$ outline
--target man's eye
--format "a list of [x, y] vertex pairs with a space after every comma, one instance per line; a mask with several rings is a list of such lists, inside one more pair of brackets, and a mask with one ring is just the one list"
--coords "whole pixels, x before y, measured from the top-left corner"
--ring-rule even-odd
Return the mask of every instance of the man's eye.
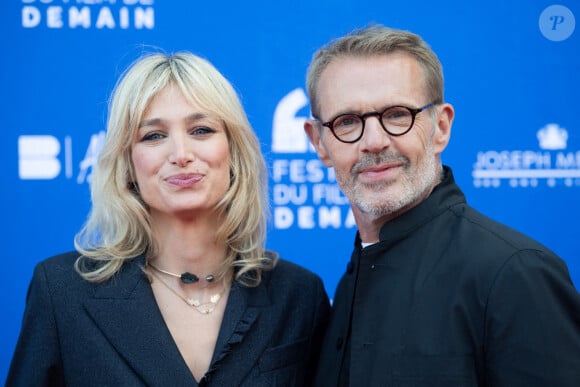
[[336, 119], [334, 123], [334, 126], [339, 127], [347, 127], [355, 125], [358, 125], [360, 122], [360, 118], [356, 116], [352, 115], [346, 115], [348, 116], [343, 116]]
[[410, 111], [404, 108], [390, 108], [383, 113], [383, 118], [386, 119], [394, 119], [394, 120], [398, 119], [407, 118], [411, 116], [411, 115]]

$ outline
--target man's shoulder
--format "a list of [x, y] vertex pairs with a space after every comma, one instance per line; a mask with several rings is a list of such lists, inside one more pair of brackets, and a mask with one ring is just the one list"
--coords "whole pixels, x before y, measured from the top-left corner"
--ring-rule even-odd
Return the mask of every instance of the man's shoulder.
[[470, 206], [466, 205], [464, 210], [461, 215], [464, 221], [470, 225], [474, 237], [479, 238], [479, 242], [474, 246], [483, 246], [486, 242], [488, 248], [499, 247], [517, 250], [537, 250], [552, 254], [554, 253], [547, 247], [527, 234], [489, 216]]
[[460, 260], [462, 266], [467, 272], [478, 273], [478, 276], [490, 275], [493, 279], [497, 273], [504, 272], [506, 268], [516, 268], [521, 271], [527, 271], [531, 269], [544, 271], [548, 268], [556, 267], [565, 272], [566, 265], [563, 259], [550, 249], [530, 236], [488, 216], [471, 207], [467, 206], [459, 215], [459, 223], [455, 227], [457, 232], [452, 234], [449, 251], [455, 251], [447, 257], [453, 260]]

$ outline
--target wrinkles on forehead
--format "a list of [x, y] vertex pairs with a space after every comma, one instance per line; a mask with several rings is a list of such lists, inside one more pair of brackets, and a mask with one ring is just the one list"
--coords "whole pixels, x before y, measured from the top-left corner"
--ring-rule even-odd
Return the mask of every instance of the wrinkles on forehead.
[[329, 64], [322, 73], [318, 83], [317, 107], [318, 118], [325, 122], [339, 114], [350, 113], [360, 114], [370, 110], [380, 110], [388, 106], [399, 105], [414, 107], [422, 106], [426, 103], [424, 73], [421, 67], [412, 56], [402, 53], [357, 58], [349, 56], [338, 58]]

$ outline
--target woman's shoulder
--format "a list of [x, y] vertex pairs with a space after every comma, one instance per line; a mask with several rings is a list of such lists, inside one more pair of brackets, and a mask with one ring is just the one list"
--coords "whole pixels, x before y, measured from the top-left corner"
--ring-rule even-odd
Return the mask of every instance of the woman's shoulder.
[[309, 269], [295, 262], [282, 258], [278, 258], [277, 262], [275, 266], [274, 270], [280, 271], [289, 274], [312, 276], [318, 277], [318, 275]]
[[42, 292], [50, 289], [51, 297], [61, 299], [71, 299], [85, 292], [81, 291], [88, 286], [75, 269], [75, 262], [81, 254], [75, 251], [67, 252], [52, 256], [40, 261], [35, 265], [30, 283], [31, 289]]
[[278, 259], [276, 266], [271, 270], [264, 273], [263, 281], [261, 285], [268, 294], [273, 303], [277, 305], [300, 305], [304, 307], [307, 305], [317, 310], [324, 310], [328, 309], [328, 297], [322, 280], [320, 276], [309, 269], [294, 262], [283, 259]]
[[75, 261], [82, 255], [76, 251], [68, 251], [51, 256], [38, 263], [45, 267], [55, 268], [64, 267], [62, 266], [69, 267], [70, 265], [74, 265]]
[[271, 277], [271, 281], [277, 281], [284, 280], [291, 283], [306, 284], [304, 283], [319, 284], [323, 283], [320, 276], [309, 269], [294, 262], [282, 258], [278, 258], [276, 264], [272, 270], [268, 272]]
[[37, 275], [42, 272], [47, 274], [46, 275], [52, 276], [61, 273], [67, 272], [74, 271], [74, 265], [76, 261], [80, 256], [79, 252], [73, 251], [66, 252], [51, 256], [40, 261], [35, 265], [34, 273]]

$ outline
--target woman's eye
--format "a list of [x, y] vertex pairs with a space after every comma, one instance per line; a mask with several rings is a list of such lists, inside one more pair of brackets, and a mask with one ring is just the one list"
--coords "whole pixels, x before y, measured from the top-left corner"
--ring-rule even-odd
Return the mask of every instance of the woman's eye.
[[151, 132], [153, 133], [149, 133], [143, 136], [141, 141], [155, 141], [163, 138], [165, 137], [161, 134], [156, 132]]
[[215, 130], [211, 128], [207, 127], [197, 127], [193, 129], [192, 128], [191, 134], [198, 136], [203, 135], [212, 134], [210, 133], [215, 133]]

